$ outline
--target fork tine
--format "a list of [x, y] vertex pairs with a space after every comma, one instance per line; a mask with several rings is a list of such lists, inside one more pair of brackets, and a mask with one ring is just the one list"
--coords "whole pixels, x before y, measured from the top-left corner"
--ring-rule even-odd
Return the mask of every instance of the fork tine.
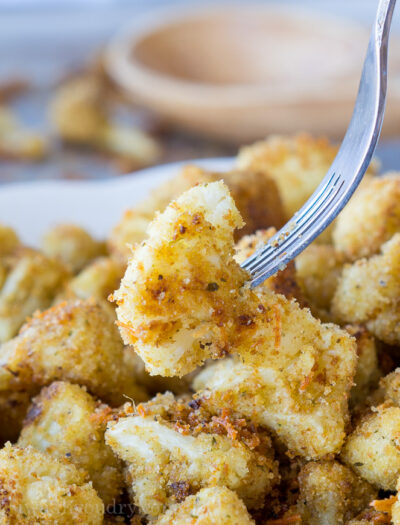
[[246, 260], [242, 265], [252, 276], [251, 287], [257, 286], [296, 256], [329, 225], [345, 205], [357, 187], [367, 169], [377, 143], [382, 125], [386, 95], [387, 81], [387, 60], [389, 31], [396, 0], [380, 0], [363, 68], [358, 95], [350, 124], [343, 141], [330, 169], [312, 196], [292, 219], [259, 250]]

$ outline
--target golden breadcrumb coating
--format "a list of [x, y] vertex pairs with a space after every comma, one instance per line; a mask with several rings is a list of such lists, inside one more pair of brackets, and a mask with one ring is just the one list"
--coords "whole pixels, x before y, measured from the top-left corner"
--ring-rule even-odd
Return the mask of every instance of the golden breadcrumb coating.
[[368, 483], [360, 478], [347, 467], [342, 465], [337, 461], [308, 462], [301, 470], [299, 476], [300, 493], [297, 507], [304, 523], [308, 525], [342, 525], [361, 511], [377, 496], [377, 491]]
[[37, 309], [44, 309], [48, 307], [69, 276], [68, 272], [62, 263], [32, 250], [23, 250], [16, 257], [0, 291], [0, 343], [8, 340], [14, 337], [28, 316], [32, 315]]
[[380, 390], [385, 400], [390, 401], [395, 405], [400, 407], [400, 368], [398, 368], [393, 371], [380, 380]]
[[85, 229], [73, 224], [60, 224], [47, 231], [42, 240], [42, 250], [47, 256], [56, 258], [66, 265], [74, 274], [79, 271], [91, 261], [95, 258], [104, 254], [105, 249], [103, 243], [96, 241]]
[[372, 334], [386, 343], [394, 345], [400, 343], [400, 233], [395, 235], [383, 245], [381, 254], [373, 256], [369, 259], [362, 259], [350, 265], [345, 265], [332, 301], [332, 311], [335, 317], [342, 322], [364, 324]]
[[196, 185], [223, 180], [228, 187], [244, 221], [242, 228], [235, 233], [236, 238], [270, 226], [281, 227], [285, 221], [285, 217], [279, 193], [275, 182], [269, 178], [250, 170], [237, 170], [221, 173], [207, 171], [199, 167], [186, 165], [178, 175], [155, 189], [150, 196], [134, 208], [125, 212], [120, 222], [116, 225], [111, 234], [108, 242], [111, 253], [124, 261], [128, 259], [131, 254], [130, 246], [140, 242], [145, 238], [148, 225], [153, 219], [156, 211], [162, 212], [172, 200], [176, 199], [183, 193]]
[[85, 267], [82, 271], [69, 281], [66, 284], [58, 299], [72, 299], [72, 298], [87, 299], [93, 297], [99, 300], [106, 300], [108, 297], [119, 285], [124, 273], [124, 267], [115, 260], [109, 257], [99, 257]]
[[296, 276], [304, 296], [309, 303], [314, 314], [321, 319], [328, 319], [331, 304], [345, 260], [344, 256], [331, 245], [321, 244], [311, 244], [295, 259], [296, 272]]
[[391, 509], [390, 507], [391, 519], [391, 523], [394, 525], [400, 525], [400, 500], [399, 496], [400, 490], [400, 478], [399, 478], [396, 489], [397, 493], [395, 497], [391, 497], [386, 500], [388, 504], [388, 505], [392, 504]]
[[399, 444], [400, 428], [400, 407], [380, 405], [362, 419], [353, 432], [349, 435], [342, 451], [342, 457], [346, 464], [363, 478], [376, 487], [387, 490], [395, 490], [397, 481], [400, 474], [400, 448]]
[[379, 252], [381, 245], [390, 239], [396, 232], [400, 232], [400, 173], [389, 173], [384, 176], [371, 179], [368, 183], [362, 185], [338, 217], [333, 235], [335, 247], [344, 252], [348, 259], [354, 261], [363, 257], [368, 257]]
[[34, 394], [42, 387], [56, 380], [64, 380], [86, 386], [90, 392], [113, 405], [123, 402], [126, 395], [138, 400], [143, 399], [143, 391], [136, 385], [132, 369], [127, 366], [124, 356], [124, 349], [112, 317], [99, 303], [91, 299], [84, 301], [79, 300], [59, 304], [41, 313], [35, 314], [31, 320], [25, 324], [17, 337], [1, 345], [0, 360], [0, 392], [13, 391], [29, 391]]
[[35, 450], [31, 447], [21, 448], [8, 443], [0, 452], [0, 484], [1, 488], [0, 509], [0, 523], [4, 524], [27, 525], [39, 524], [66, 525], [76, 524], [93, 525], [101, 525], [103, 521], [104, 505], [87, 479], [86, 474], [71, 464]]
[[170, 509], [155, 522], [154, 525], [228, 525], [254, 525], [255, 523], [249, 515], [245, 506], [236, 493], [225, 487], [211, 487], [202, 489], [195, 495], [187, 497], [183, 503], [173, 505]]
[[221, 413], [219, 417], [213, 417], [195, 401], [187, 403], [175, 401], [172, 394], [168, 394], [156, 396], [153, 401], [137, 407], [137, 412], [109, 423], [106, 435], [106, 441], [113, 449], [116, 454], [127, 463], [127, 477], [135, 503], [143, 512], [155, 517], [163, 513], [171, 504], [182, 501], [188, 496], [196, 493], [202, 488], [213, 486], [225, 486], [236, 492], [249, 508], [256, 508], [263, 505], [264, 496], [269, 493], [278, 480], [277, 464], [274, 460], [271, 441], [265, 433], [259, 433], [243, 419], [230, 418], [228, 413]]
[[[305, 304], [304, 296], [298, 284], [294, 262], [290, 261], [284, 269], [279, 271], [274, 275], [265, 280], [262, 285], [277, 293], [279, 293], [290, 299], [295, 298], [301, 305]], [[235, 259], [240, 265], [276, 233], [276, 228], [270, 228], [266, 230], [258, 230], [253, 234], [244, 236], [236, 243], [235, 250], [236, 250]]]
[[48, 387], [42, 389], [39, 396], [34, 398], [25, 419], [23, 428], [17, 444], [22, 447], [32, 446], [36, 449], [58, 458], [66, 458], [87, 472], [94, 487], [106, 506], [118, 498], [123, 486], [122, 467], [110, 448], [105, 444], [104, 435], [108, 418], [113, 414], [108, 406], [98, 402], [80, 386], [64, 382], [54, 382]]
[[378, 343], [373, 335], [361, 325], [347, 325], [345, 328], [351, 336], [355, 337], [357, 344], [357, 361], [356, 372], [354, 378], [354, 385], [350, 393], [350, 406], [353, 408], [363, 403], [374, 388], [378, 387], [378, 382], [381, 375], [378, 362]]
[[0, 223], [0, 257], [1, 257], [10, 253], [19, 245], [20, 241], [17, 235], [13, 229], [5, 225]]
[[205, 399], [211, 410], [217, 410], [227, 405], [236, 413], [252, 419], [259, 425], [273, 430], [292, 453], [311, 459], [316, 459], [339, 451], [345, 438], [345, 428], [348, 417], [348, 399], [356, 366], [356, 345], [354, 339], [334, 325], [325, 325], [313, 318], [307, 309], [301, 309], [295, 301], [290, 302], [282, 296], [275, 296], [269, 310], [274, 312], [277, 326], [275, 341], [271, 343], [272, 351], [268, 347], [257, 365], [244, 363], [239, 359], [229, 359], [206, 367], [195, 379], [193, 385], [199, 399]]

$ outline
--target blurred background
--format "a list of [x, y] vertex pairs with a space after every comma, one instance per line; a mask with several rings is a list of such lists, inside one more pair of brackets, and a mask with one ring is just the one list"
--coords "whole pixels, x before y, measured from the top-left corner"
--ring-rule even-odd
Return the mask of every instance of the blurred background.
[[[340, 140], [348, 124], [355, 98], [370, 27], [375, 15], [377, 0], [308, 0], [215, 2], [132, 0], [0, 0], [0, 183], [48, 178], [87, 179], [121, 176], [146, 166], [178, 160], [233, 155], [239, 146], [272, 134], [307, 132]], [[389, 99], [383, 133], [378, 152], [384, 169], [400, 169], [400, 7], [394, 15], [389, 76]]]

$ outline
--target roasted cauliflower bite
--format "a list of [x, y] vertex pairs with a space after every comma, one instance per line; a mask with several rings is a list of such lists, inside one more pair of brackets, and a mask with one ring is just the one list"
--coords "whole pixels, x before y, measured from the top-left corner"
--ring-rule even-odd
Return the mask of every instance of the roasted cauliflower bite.
[[387, 490], [395, 490], [397, 481], [400, 474], [400, 449], [399, 445], [400, 427], [400, 408], [386, 403], [375, 408], [361, 420], [352, 433], [349, 435], [342, 451], [342, 457], [345, 463], [363, 478], [376, 487]]
[[362, 259], [350, 265], [345, 265], [332, 301], [332, 313], [341, 322], [365, 324], [369, 331], [384, 342], [393, 345], [400, 344], [400, 233], [394, 235], [391, 240], [383, 245], [381, 254], [373, 256], [369, 259]]
[[[297, 282], [295, 265], [291, 260], [283, 270], [279, 270], [277, 273], [266, 280], [261, 284], [274, 292], [282, 294], [289, 299], [295, 298], [301, 305], [305, 305], [305, 300], [301, 290]], [[276, 228], [270, 228], [266, 230], [259, 230], [253, 234], [244, 236], [236, 243], [235, 250], [236, 250], [235, 259], [239, 265], [241, 264], [272, 237], [276, 232]]]
[[306, 134], [300, 134], [292, 137], [272, 136], [267, 139], [241, 148], [237, 158], [237, 166], [242, 169], [251, 169], [262, 173], [275, 180], [280, 192], [287, 216], [291, 217], [300, 208], [313, 192], [320, 182], [330, 166], [336, 154], [337, 148], [331, 145], [326, 138], [314, 138]]
[[[223, 183], [219, 182], [193, 188], [184, 194], [155, 219], [149, 230], [149, 239], [136, 249], [119, 290], [113, 295], [118, 305], [117, 312], [120, 329], [125, 342], [132, 345], [145, 362], [147, 370], [152, 374], [181, 376], [192, 371], [208, 358], [219, 358], [229, 353], [239, 353], [246, 362], [254, 364], [268, 360], [275, 363], [278, 368], [282, 366], [282, 356], [278, 350], [281, 344], [281, 337], [286, 327], [286, 316], [291, 309], [290, 302], [263, 287], [255, 293], [246, 284], [248, 276], [233, 259], [233, 241], [232, 232], [235, 225], [240, 225], [240, 217]], [[307, 313], [293, 315], [308, 318], [310, 332], [287, 326], [287, 339], [292, 345], [290, 352], [286, 350], [286, 361], [291, 362], [302, 348], [295, 345], [311, 344], [320, 337], [314, 331], [322, 326]]]
[[44, 236], [42, 240], [42, 249], [45, 254], [50, 257], [56, 258], [66, 265], [73, 273], [77, 273], [92, 260], [97, 257], [105, 254], [105, 247], [103, 243], [95, 240], [85, 229], [73, 224], [60, 224], [49, 230]]
[[236, 493], [225, 487], [211, 487], [202, 489], [195, 495], [187, 497], [183, 503], [173, 505], [165, 514], [155, 521], [154, 525], [196, 525], [254, 525], [255, 523], [251, 518], [245, 506]]
[[182, 376], [190, 372], [207, 359], [221, 357], [231, 350], [233, 339], [237, 340], [240, 332], [253, 332], [252, 309], [257, 310], [259, 303], [256, 296], [244, 285], [248, 275], [233, 259], [233, 229], [242, 225], [239, 213], [225, 185], [221, 181], [192, 188], [167, 207], [164, 213], [157, 215], [148, 230], [149, 238], [138, 246], [130, 260], [119, 290], [113, 294], [117, 305], [117, 316], [121, 334], [126, 344], [132, 344], [145, 363], [150, 375]]
[[304, 523], [308, 525], [342, 525], [362, 511], [377, 495], [377, 491], [367, 482], [361, 479], [347, 467], [342, 465], [337, 461], [308, 462], [300, 472], [299, 477], [300, 493], [297, 507]]
[[109, 423], [106, 435], [106, 441], [113, 449], [116, 454], [127, 463], [127, 478], [135, 503], [144, 513], [154, 517], [159, 516], [172, 504], [180, 501], [203, 488], [211, 486], [224, 486], [236, 492], [249, 508], [257, 508], [263, 505], [264, 497], [278, 480], [278, 469], [273, 457], [273, 451], [270, 438], [263, 432], [259, 432], [244, 420], [231, 418], [227, 412], [213, 418], [198, 402], [175, 401], [171, 393], [159, 395], [147, 404], [138, 406], [137, 413]]
[[21, 434], [17, 444], [22, 447], [32, 446], [36, 449], [58, 458], [67, 458], [78, 467], [84, 469], [89, 475], [94, 487], [106, 506], [116, 500], [120, 494], [123, 485], [122, 468], [110, 447], [105, 444], [104, 435], [106, 428], [107, 418], [112, 416], [111, 410], [108, 406], [96, 401], [83, 387], [65, 382], [54, 382], [48, 387], [43, 388], [39, 396], [34, 398], [26, 416]]
[[203, 399], [215, 410], [228, 405], [237, 413], [255, 420], [259, 425], [273, 430], [292, 452], [309, 459], [321, 458], [326, 454], [338, 452], [345, 438], [345, 428], [348, 417], [348, 399], [356, 366], [356, 342], [350, 335], [335, 325], [323, 324], [312, 316], [308, 309], [303, 309], [295, 302], [270, 292], [268, 301], [264, 293], [262, 303], [275, 324], [275, 333], [266, 342], [264, 351], [260, 352], [258, 361], [243, 363], [240, 358], [230, 359], [208, 366], [195, 378], [193, 386], [198, 398]]
[[325, 319], [329, 318], [329, 313], [332, 299], [336, 289], [345, 261], [343, 254], [337, 251], [333, 246], [324, 244], [312, 244], [305, 249], [295, 260], [296, 276], [302, 292], [317, 317]]
[[0, 223], [0, 257], [7, 255], [13, 251], [20, 243], [17, 235], [13, 229], [5, 225]]
[[382, 244], [389, 240], [395, 233], [400, 232], [400, 173], [390, 173], [384, 176], [371, 179], [359, 189], [338, 217], [333, 235], [333, 240], [336, 248], [344, 253], [352, 261], [378, 253]]
[[176, 199], [184, 192], [197, 185], [223, 180], [228, 187], [244, 221], [242, 228], [235, 233], [236, 238], [270, 226], [281, 227], [285, 221], [285, 216], [277, 187], [274, 181], [251, 170], [236, 170], [229, 172], [219, 173], [211, 172], [195, 166], [185, 166], [178, 175], [155, 189], [149, 197], [133, 209], [127, 211], [112, 232], [108, 243], [110, 251], [120, 259], [127, 260], [131, 254], [130, 246], [140, 242], [146, 237], [146, 231], [149, 224], [153, 219], [156, 211], [162, 212], [172, 200]]
[[0, 343], [14, 337], [28, 316], [32, 315], [36, 310], [48, 307], [69, 276], [67, 269], [58, 261], [33, 250], [23, 250], [18, 254], [13, 255], [13, 262], [0, 291]]
[[140, 401], [144, 396], [142, 390], [136, 385], [132, 369], [127, 366], [123, 345], [112, 317], [100, 304], [91, 299], [84, 301], [79, 300], [62, 303], [43, 312], [35, 314], [32, 319], [25, 324], [17, 337], [0, 346], [0, 392], [15, 391], [28, 391], [34, 394], [42, 387], [56, 380], [64, 380], [83, 385], [92, 393], [114, 406], [124, 401], [124, 394]]
[[124, 267], [115, 260], [109, 257], [99, 257], [89, 264], [79, 273], [69, 281], [66, 284], [63, 291], [59, 295], [58, 300], [73, 299], [73, 298], [86, 299], [93, 297], [99, 300], [106, 300], [112, 291], [117, 288], [124, 273]]
[[2, 495], [0, 503], [0, 523], [7, 524], [29, 525], [35, 524], [69, 525], [73, 523], [78, 523], [86, 525], [100, 525], [103, 521], [104, 505], [87, 479], [86, 474], [71, 464], [35, 450], [31, 447], [21, 448], [8, 443], [0, 452], [0, 482], [2, 490]]
[[378, 342], [373, 335], [361, 325], [348, 325], [344, 328], [356, 339], [357, 345], [357, 361], [356, 372], [354, 378], [354, 384], [350, 393], [350, 404], [351, 408], [358, 406], [364, 402], [372, 390], [378, 386], [379, 379], [382, 375], [379, 367], [378, 358]]

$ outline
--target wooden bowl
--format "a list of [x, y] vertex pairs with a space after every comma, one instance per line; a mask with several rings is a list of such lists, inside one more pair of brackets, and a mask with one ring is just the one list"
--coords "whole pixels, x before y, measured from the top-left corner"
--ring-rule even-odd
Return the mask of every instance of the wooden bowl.
[[[110, 43], [106, 53], [106, 67], [114, 80], [134, 102], [151, 109], [172, 123], [191, 131], [224, 140], [239, 143], [255, 140], [271, 133], [289, 133], [301, 130], [338, 137], [344, 133], [350, 119], [368, 40], [368, 30], [347, 21], [292, 9], [258, 5], [226, 6], [159, 15], [137, 22], [119, 35]], [[392, 100], [384, 128], [389, 134], [398, 132], [400, 120], [400, 88], [396, 93], [391, 81], [389, 93]], [[395, 68], [391, 67], [390, 75], [400, 71], [399, 53], [393, 53], [394, 44], [392, 40], [392, 56]]]

